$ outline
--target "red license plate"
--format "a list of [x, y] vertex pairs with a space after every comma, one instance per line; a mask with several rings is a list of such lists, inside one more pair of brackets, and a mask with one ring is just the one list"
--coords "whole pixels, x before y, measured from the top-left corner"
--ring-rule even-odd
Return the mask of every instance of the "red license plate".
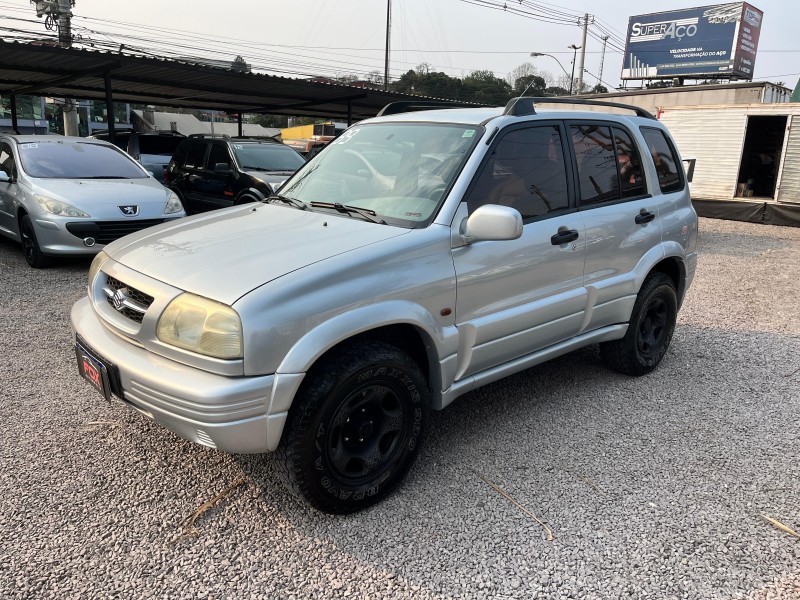
[[108, 402], [111, 398], [108, 370], [103, 361], [93, 355], [79, 344], [76, 344], [76, 356], [80, 375], [92, 385]]

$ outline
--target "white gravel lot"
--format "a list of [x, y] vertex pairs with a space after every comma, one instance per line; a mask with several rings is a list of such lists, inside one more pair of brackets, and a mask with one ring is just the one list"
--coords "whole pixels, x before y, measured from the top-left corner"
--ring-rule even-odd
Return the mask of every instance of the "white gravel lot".
[[[66, 261], [44, 272], [27, 268], [18, 245], [0, 240], [0, 342], [5, 358], [0, 365], [0, 590], [3, 598], [119, 597], [124, 598], [595, 598], [800, 599], [800, 540], [768, 523], [764, 515], [800, 531], [800, 229], [702, 219], [699, 272], [681, 311], [673, 345], [658, 371], [639, 380], [615, 374], [603, 367], [593, 346], [466, 395], [435, 417], [418, 465], [395, 494], [362, 514], [339, 518], [316, 513], [297, 503], [276, 484], [269, 456], [232, 456], [185, 442], [118, 403], [108, 405], [77, 376], [68, 318], [70, 307], [84, 292], [88, 260]], [[226, 488], [230, 492], [197, 518], [193, 536], [183, 522]], [[552, 542], [537, 518], [553, 531]]]

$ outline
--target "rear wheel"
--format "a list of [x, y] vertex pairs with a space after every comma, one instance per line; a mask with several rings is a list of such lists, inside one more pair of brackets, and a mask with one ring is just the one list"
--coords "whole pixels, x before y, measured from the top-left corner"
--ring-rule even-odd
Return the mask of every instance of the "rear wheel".
[[20, 224], [20, 232], [25, 258], [29, 265], [34, 268], [46, 268], [52, 263], [51, 258], [46, 255], [42, 252], [38, 242], [32, 222], [28, 214], [22, 216]]
[[416, 458], [427, 426], [430, 409], [429, 393], [425, 379], [416, 363], [400, 350], [384, 342], [370, 341], [342, 349], [321, 366], [310, 372], [292, 407], [281, 444], [275, 454], [283, 467], [280, 471], [293, 491], [319, 510], [334, 514], [351, 513], [370, 506], [385, 496], [401, 481]]
[[621, 339], [600, 344], [601, 353], [606, 364], [615, 370], [630, 375], [637, 376], [647, 374], [656, 368], [666, 353], [674, 332], [677, 315], [677, 297], [674, 284], [667, 275], [654, 271], [645, 280], [635, 302], [626, 336]]

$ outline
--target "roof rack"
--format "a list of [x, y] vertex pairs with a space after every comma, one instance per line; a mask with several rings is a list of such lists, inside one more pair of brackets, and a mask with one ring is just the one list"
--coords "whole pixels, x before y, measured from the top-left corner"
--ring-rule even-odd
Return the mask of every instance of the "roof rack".
[[413, 101], [399, 101], [388, 104], [379, 111], [376, 116], [384, 116], [408, 112], [427, 110], [470, 107], [475, 108], [481, 105], [456, 102], [429, 101], [425, 100], [415, 100]]
[[535, 105], [537, 103], [586, 105], [612, 107], [632, 111], [639, 117], [656, 120], [656, 117], [646, 110], [632, 105], [600, 100], [557, 97], [526, 97], [522, 97], [512, 98], [507, 104], [503, 112], [504, 115], [520, 116], [527, 115], [536, 114]]
[[190, 138], [209, 138], [226, 139], [224, 140], [230, 139], [230, 136], [226, 134], [197, 133], [193, 133], [188, 136]]

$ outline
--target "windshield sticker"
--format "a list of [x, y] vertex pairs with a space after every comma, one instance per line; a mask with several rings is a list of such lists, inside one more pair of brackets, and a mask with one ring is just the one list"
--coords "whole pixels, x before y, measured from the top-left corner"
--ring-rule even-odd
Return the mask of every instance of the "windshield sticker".
[[358, 134], [361, 129], [357, 128], [355, 129], [351, 129], [346, 131], [336, 140], [334, 140], [333, 144], [343, 144], [347, 142], [351, 139], [357, 134]]
[[38, 143], [25, 143], [27, 144], [22, 144], [20, 145], [21, 149], [38, 149]]
[[475, 130], [465, 130], [462, 135], [462, 138], [470, 138], [474, 136], [475, 134]]
[[238, 150], [242, 150], [243, 149], [243, 145], [239, 144], [234, 144], [234, 148]]

